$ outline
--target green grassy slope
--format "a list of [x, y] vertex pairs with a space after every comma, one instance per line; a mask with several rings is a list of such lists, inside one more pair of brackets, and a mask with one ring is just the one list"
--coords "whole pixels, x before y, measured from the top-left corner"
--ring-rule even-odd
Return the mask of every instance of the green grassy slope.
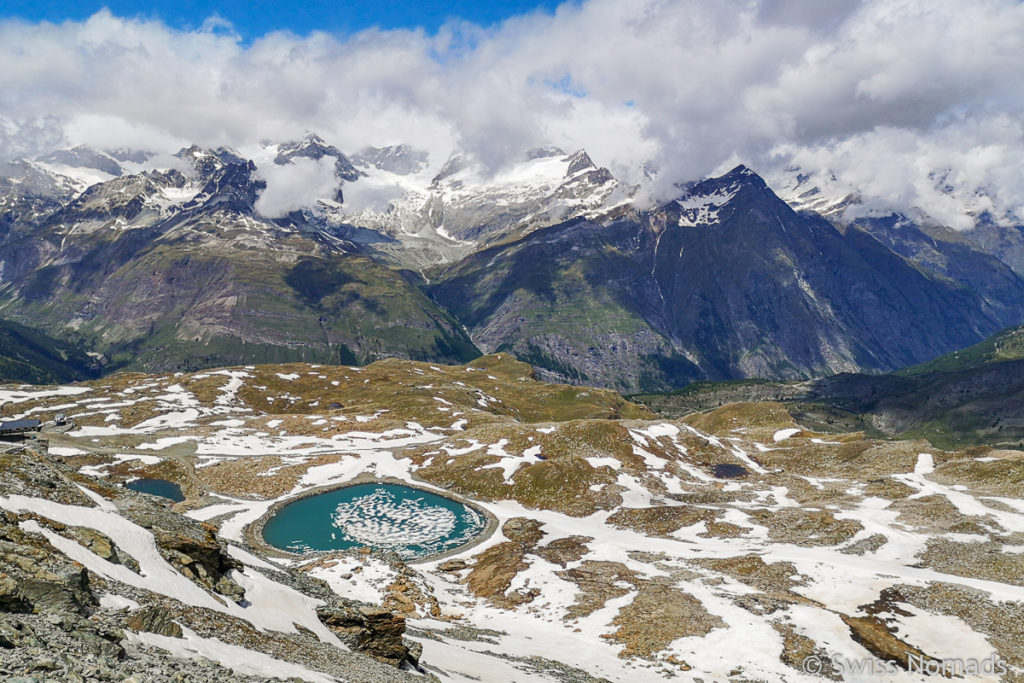
[[921, 375], [933, 372], [951, 372], [969, 370], [1000, 362], [1024, 359], [1024, 324], [1006, 329], [975, 345], [939, 357], [933, 360], [901, 370], [895, 374], [907, 376]]
[[19, 324], [0, 320], [0, 381], [16, 381], [37, 384], [48, 384], [86, 379], [97, 376], [97, 369], [92, 359], [76, 346], [54, 339], [39, 331]]

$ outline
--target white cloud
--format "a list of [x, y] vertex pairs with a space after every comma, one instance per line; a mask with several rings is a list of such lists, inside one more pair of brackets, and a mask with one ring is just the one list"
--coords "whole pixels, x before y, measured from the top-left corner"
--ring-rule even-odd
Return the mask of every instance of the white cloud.
[[[452, 23], [433, 36], [417, 31], [368, 31], [343, 39], [316, 32], [306, 37], [274, 32], [246, 46], [216, 17], [194, 32], [174, 31], [157, 22], [120, 19], [103, 10], [83, 23], [0, 23], [0, 157], [26, 154], [54, 145], [54, 130], [62, 130], [66, 144], [149, 146], [165, 152], [192, 143], [249, 147], [264, 139], [285, 140], [314, 130], [345, 151], [404, 142], [429, 151], [435, 167], [458, 145], [494, 169], [537, 144], [588, 148], [595, 160], [635, 183], [648, 160], [661, 170], [652, 193], [668, 194], [672, 183], [701, 177], [739, 159], [768, 175], [793, 163], [823, 174], [832, 172], [877, 201], [893, 202], [900, 208], [922, 207], [952, 224], [964, 225], [963, 212], [989, 207], [1000, 216], [1024, 206], [1021, 121], [1024, 114], [1024, 76], [1018, 62], [1024, 51], [1024, 4], [1010, 0], [832, 0], [810, 3], [787, 0], [591, 0], [565, 3], [553, 16], [540, 13], [514, 18], [490, 29]], [[935, 190], [935, 170], [945, 175], [944, 191]]]
[[344, 206], [346, 210], [353, 213], [368, 210], [378, 212], [385, 211], [391, 202], [402, 197], [407, 190], [398, 183], [388, 182], [372, 184], [366, 181], [362, 181], [352, 184], [346, 184], [344, 188]]
[[269, 218], [277, 218], [299, 209], [314, 205], [321, 198], [333, 198], [339, 185], [335, 175], [335, 159], [331, 157], [323, 157], [317, 160], [297, 156], [290, 164], [278, 165], [272, 163], [259, 165], [257, 175], [266, 182], [266, 187], [261, 193], [255, 204], [256, 211]]
[[925, 133], [901, 128], [881, 127], [818, 146], [784, 145], [777, 150], [780, 157], [804, 169], [833, 171], [836, 179], [828, 190], [834, 195], [862, 194], [864, 201], [847, 212], [850, 217], [902, 207], [911, 212], [920, 209], [939, 222], [957, 229], [967, 229], [973, 226], [973, 217], [987, 210], [995, 220], [1019, 223], [1024, 215], [1024, 169], [1020, 152], [1024, 147], [1024, 122], [1000, 113], [964, 120], [956, 120]]

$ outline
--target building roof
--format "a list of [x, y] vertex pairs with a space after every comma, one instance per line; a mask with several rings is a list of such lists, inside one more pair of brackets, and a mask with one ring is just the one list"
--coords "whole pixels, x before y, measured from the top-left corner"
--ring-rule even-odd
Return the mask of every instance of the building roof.
[[15, 431], [24, 431], [38, 429], [41, 425], [41, 421], [37, 419], [23, 419], [21, 420], [14, 420], [12, 421], [0, 422], [0, 433]]

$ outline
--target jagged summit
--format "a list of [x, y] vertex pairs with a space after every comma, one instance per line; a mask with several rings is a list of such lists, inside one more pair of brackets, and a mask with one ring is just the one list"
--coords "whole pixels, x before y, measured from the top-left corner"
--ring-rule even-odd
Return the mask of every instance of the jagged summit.
[[363, 149], [351, 157], [352, 163], [358, 167], [370, 167], [399, 175], [408, 175], [417, 173], [425, 169], [430, 155], [425, 151], [416, 149], [406, 143], [379, 148], [370, 146]]
[[200, 176], [207, 176], [220, 170], [229, 165], [236, 164], [244, 164], [247, 160], [241, 157], [238, 152], [228, 147], [219, 147], [215, 149], [207, 149], [194, 144], [188, 148], [184, 148], [175, 154], [175, 156], [189, 163]]
[[585, 150], [581, 149], [569, 157], [569, 164], [566, 173], [567, 178], [581, 171], [589, 169], [596, 169], [597, 167]]
[[342, 180], [353, 182], [361, 176], [366, 175], [355, 168], [349, 158], [334, 146], [326, 143], [320, 136], [310, 132], [301, 141], [284, 143], [280, 145], [274, 163], [281, 165], [290, 164], [294, 158], [308, 158], [316, 160], [326, 157], [331, 157], [335, 158], [336, 175]]
[[59, 164], [73, 168], [91, 168], [113, 176], [122, 176], [123, 170], [118, 161], [110, 154], [85, 146], [78, 146], [67, 150], [59, 150], [37, 157], [37, 161], [54, 164]]
[[325, 156], [338, 156], [342, 153], [335, 147], [325, 142], [318, 134], [308, 133], [299, 141], [291, 141], [283, 143], [278, 146], [278, 153], [275, 163], [283, 165], [289, 163], [293, 157], [302, 157], [314, 159], [319, 159]]
[[696, 227], [713, 225], [722, 221], [725, 216], [721, 213], [724, 207], [731, 204], [737, 197], [760, 197], [759, 201], [777, 202], [783, 204], [759, 175], [748, 167], [741, 164], [721, 176], [709, 178], [679, 186], [682, 191], [678, 198], [671, 202], [663, 209], [670, 215], [675, 216], [676, 224], [682, 227]]

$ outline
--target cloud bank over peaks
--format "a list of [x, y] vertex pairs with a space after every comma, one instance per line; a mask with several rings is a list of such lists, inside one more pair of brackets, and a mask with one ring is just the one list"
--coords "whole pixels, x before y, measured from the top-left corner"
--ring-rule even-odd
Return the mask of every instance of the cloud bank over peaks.
[[257, 168], [256, 177], [266, 181], [266, 187], [259, 195], [254, 207], [259, 213], [268, 218], [279, 218], [298, 210], [316, 205], [319, 200], [334, 198], [340, 183], [335, 174], [335, 158], [326, 156], [319, 159], [297, 157], [285, 165], [262, 163]]
[[[156, 21], [119, 18], [104, 10], [84, 22], [0, 24], [0, 159], [39, 154], [60, 146], [133, 147], [168, 153], [189, 145], [257, 147], [260, 140], [293, 141], [312, 129], [344, 152], [403, 143], [429, 152], [431, 165], [440, 166], [452, 150], [463, 150], [495, 173], [533, 147], [553, 144], [567, 150], [584, 149], [626, 183], [644, 183], [646, 194], [668, 198], [676, 184], [722, 171], [741, 161], [770, 178], [790, 167], [844, 184], [862, 195], [863, 206], [923, 211], [955, 227], [969, 227], [971, 212], [988, 211], [997, 221], [1020, 221], [1024, 211], [1024, 69], [1024, 4], [1011, 0], [829, 0], [813, 3], [790, 0], [587, 0], [562, 4], [554, 14], [527, 14], [488, 28], [453, 21], [437, 32], [368, 30], [351, 36], [269, 34], [246, 45], [220, 23], [209, 23], [195, 31], [176, 31]], [[301, 187], [261, 164], [269, 185], [260, 206], [281, 213], [304, 199]], [[287, 168], [301, 173], [307, 189], [326, 186], [327, 174], [321, 163]], [[643, 175], [645, 165], [660, 170], [653, 182]]]

